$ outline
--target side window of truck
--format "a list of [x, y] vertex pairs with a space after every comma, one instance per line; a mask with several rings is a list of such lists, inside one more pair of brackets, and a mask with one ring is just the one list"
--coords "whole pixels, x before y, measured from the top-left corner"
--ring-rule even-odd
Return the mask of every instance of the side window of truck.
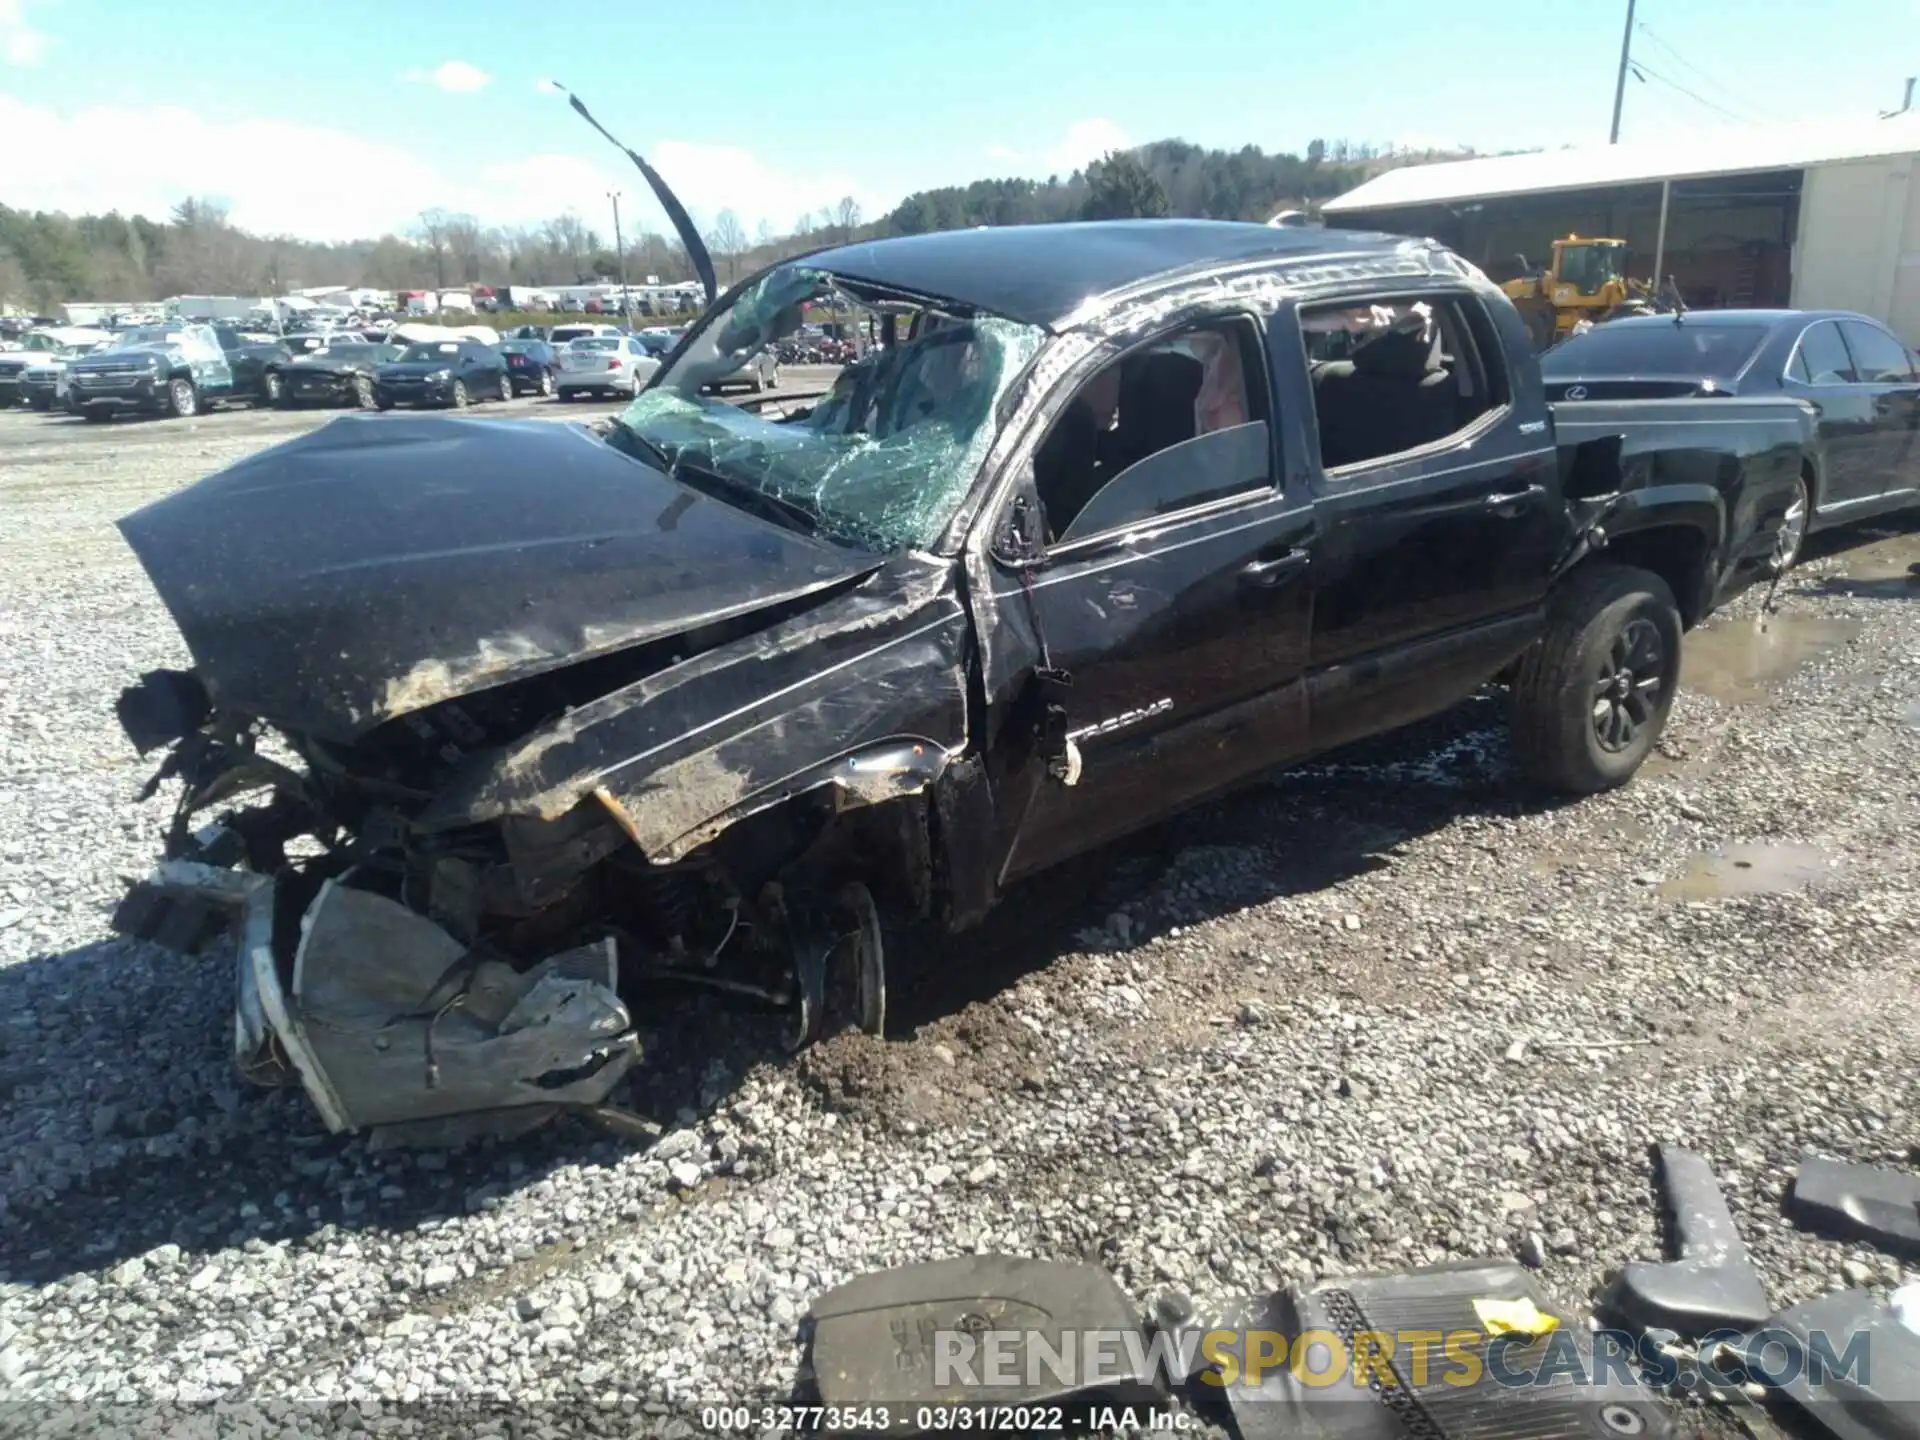
[[1311, 375], [1322, 465], [1327, 472], [1373, 464], [1451, 440], [1508, 402], [1508, 382], [1499, 341], [1483, 305], [1462, 294], [1349, 300], [1301, 308], [1300, 321]]
[[1070, 544], [1242, 494], [1272, 490], [1273, 481], [1266, 376], [1257, 329], [1249, 318], [1214, 320], [1161, 336], [1115, 360], [1084, 381], [1052, 424], [1035, 454], [1034, 474], [1051, 544]]

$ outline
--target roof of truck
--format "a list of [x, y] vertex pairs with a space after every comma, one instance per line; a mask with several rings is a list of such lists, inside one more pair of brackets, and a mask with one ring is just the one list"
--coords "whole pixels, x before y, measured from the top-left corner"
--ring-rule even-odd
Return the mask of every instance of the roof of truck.
[[1054, 328], [1088, 302], [1162, 278], [1260, 259], [1303, 258], [1317, 254], [1382, 254], [1411, 244], [1405, 237], [1222, 221], [1169, 219], [1101, 221], [953, 230], [874, 240], [828, 249], [805, 257], [804, 264], [907, 294], [949, 301], [1030, 324]]

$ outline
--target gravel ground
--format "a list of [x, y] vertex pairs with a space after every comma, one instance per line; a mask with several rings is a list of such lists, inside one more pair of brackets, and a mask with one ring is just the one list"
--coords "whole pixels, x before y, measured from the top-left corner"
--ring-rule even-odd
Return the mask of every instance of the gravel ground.
[[267, 414], [95, 427], [11, 413], [0, 426], [0, 909], [0, 1394], [42, 1402], [426, 1400], [467, 1426], [489, 1401], [610, 1400], [629, 1423], [696, 1425], [699, 1404], [784, 1399], [801, 1360], [797, 1326], [813, 1293], [870, 1268], [978, 1249], [1097, 1260], [1141, 1300], [1175, 1285], [1207, 1302], [1297, 1279], [1487, 1254], [1521, 1255], [1565, 1304], [1580, 1306], [1611, 1264], [1659, 1253], [1647, 1145], [1679, 1139], [1712, 1158], [1775, 1300], [1920, 1277], [1884, 1257], [1797, 1234], [1778, 1207], [1799, 1150], [1907, 1164], [1920, 1093], [1920, 951], [1914, 944], [1920, 621], [1906, 575], [1920, 538], [1898, 526], [1820, 537], [1763, 635], [1749, 594], [1689, 640], [1689, 683], [1655, 763], [1627, 791], [1566, 807], [1542, 807], [1510, 784], [1496, 705], [1486, 700], [1206, 809], [1035, 886], [920, 995], [895, 997], [909, 1033], [885, 1042], [852, 1035], [786, 1060], [772, 1020], [700, 1006], [650, 1037], [657, 1060], [625, 1099], [663, 1127], [653, 1144], [567, 1126], [457, 1155], [381, 1153], [324, 1134], [299, 1093], [244, 1089], [230, 1072], [230, 967], [108, 937], [112, 901], [158, 854], [164, 806], [132, 801], [146, 774], [113, 725], [111, 699], [141, 669], [186, 661], [176, 633], [109, 522], [138, 504], [325, 417]]

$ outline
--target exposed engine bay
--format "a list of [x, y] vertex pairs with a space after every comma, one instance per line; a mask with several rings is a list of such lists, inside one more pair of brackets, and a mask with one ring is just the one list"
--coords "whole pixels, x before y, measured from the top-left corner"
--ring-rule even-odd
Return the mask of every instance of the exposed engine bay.
[[176, 735], [148, 795], [167, 779], [182, 782], [163, 864], [120, 905], [116, 929], [194, 951], [232, 928], [240, 941], [236, 1057], [243, 1074], [261, 1084], [302, 1084], [333, 1131], [377, 1130], [387, 1143], [523, 1130], [569, 1108], [599, 1111], [639, 1057], [632, 1006], [663, 983], [709, 987], [793, 1011], [792, 1042], [805, 1043], [833, 1019], [881, 1028], [885, 1002], [877, 909], [866, 885], [839, 879], [862, 865], [853, 849], [901, 846], [902, 806], [873, 811], [867, 824], [837, 823], [842, 806], [831, 788], [737, 826], [679, 861], [653, 864], [625, 833], [616, 808], [595, 795], [552, 821], [523, 816], [429, 832], [415, 824], [437, 786], [472, 756], [496, 748], [647, 662], [632, 651], [612, 665], [575, 667], [395, 718], [350, 747], [216, 715], [195, 675], [154, 671], [120, 698], [121, 723], [143, 750]]

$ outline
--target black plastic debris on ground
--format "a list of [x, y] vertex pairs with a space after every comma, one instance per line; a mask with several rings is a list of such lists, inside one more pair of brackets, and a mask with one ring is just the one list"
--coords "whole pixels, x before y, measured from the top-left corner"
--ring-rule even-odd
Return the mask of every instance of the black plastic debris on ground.
[[[912, 1265], [860, 1276], [818, 1298], [812, 1305], [809, 1367], [818, 1402], [831, 1410], [885, 1407], [895, 1432], [915, 1433], [928, 1428], [960, 1428], [936, 1423], [955, 1408], [985, 1414], [1003, 1407], [1021, 1407], [1030, 1413], [1059, 1407], [1070, 1416], [1097, 1404], [1144, 1407], [1163, 1404], [1167, 1396], [1150, 1369], [1129, 1365], [1147, 1354], [1140, 1314], [1110, 1274], [1096, 1266], [998, 1255], [976, 1255]], [[1088, 1342], [1104, 1336], [1097, 1356]], [[923, 1412], [936, 1424], [919, 1424]]]
[[[1641, 1383], [1623, 1353], [1603, 1360], [1595, 1354], [1595, 1336], [1561, 1317], [1536, 1279], [1522, 1265], [1492, 1260], [1330, 1280], [1308, 1290], [1285, 1290], [1233, 1317], [1232, 1327], [1253, 1335], [1293, 1337], [1284, 1362], [1264, 1368], [1256, 1385], [1244, 1374], [1224, 1389], [1241, 1440], [1289, 1437], [1352, 1437], [1356, 1440], [1499, 1440], [1549, 1436], [1564, 1440], [1660, 1440], [1673, 1432], [1671, 1406]], [[1534, 1329], [1505, 1330], [1490, 1318], [1497, 1308], [1535, 1316]], [[1327, 1384], [1323, 1367], [1336, 1362], [1348, 1367], [1337, 1383]], [[1334, 1356], [1332, 1344], [1314, 1337], [1336, 1337], [1346, 1356]], [[1316, 1343], [1330, 1352], [1324, 1359], [1313, 1354]]]
[[1779, 1312], [1744, 1342], [1739, 1359], [1749, 1380], [1766, 1386], [1771, 1397], [1784, 1398], [1781, 1417], [1797, 1434], [1823, 1434], [1837, 1440], [1920, 1440], [1920, 1335], [1908, 1329], [1868, 1291], [1838, 1291]]
[[1666, 1143], [1656, 1148], [1657, 1166], [1667, 1211], [1671, 1262], [1629, 1261], [1613, 1276], [1599, 1303], [1600, 1313], [1635, 1331], [1658, 1327], [1684, 1337], [1697, 1338], [1728, 1329], [1749, 1330], [1764, 1324], [1772, 1310], [1708, 1162], [1696, 1152]]
[[1787, 1199], [1786, 1210], [1791, 1219], [1804, 1229], [1836, 1239], [1862, 1241], [1901, 1259], [1920, 1260], [1920, 1176], [1810, 1156], [1803, 1156]]

